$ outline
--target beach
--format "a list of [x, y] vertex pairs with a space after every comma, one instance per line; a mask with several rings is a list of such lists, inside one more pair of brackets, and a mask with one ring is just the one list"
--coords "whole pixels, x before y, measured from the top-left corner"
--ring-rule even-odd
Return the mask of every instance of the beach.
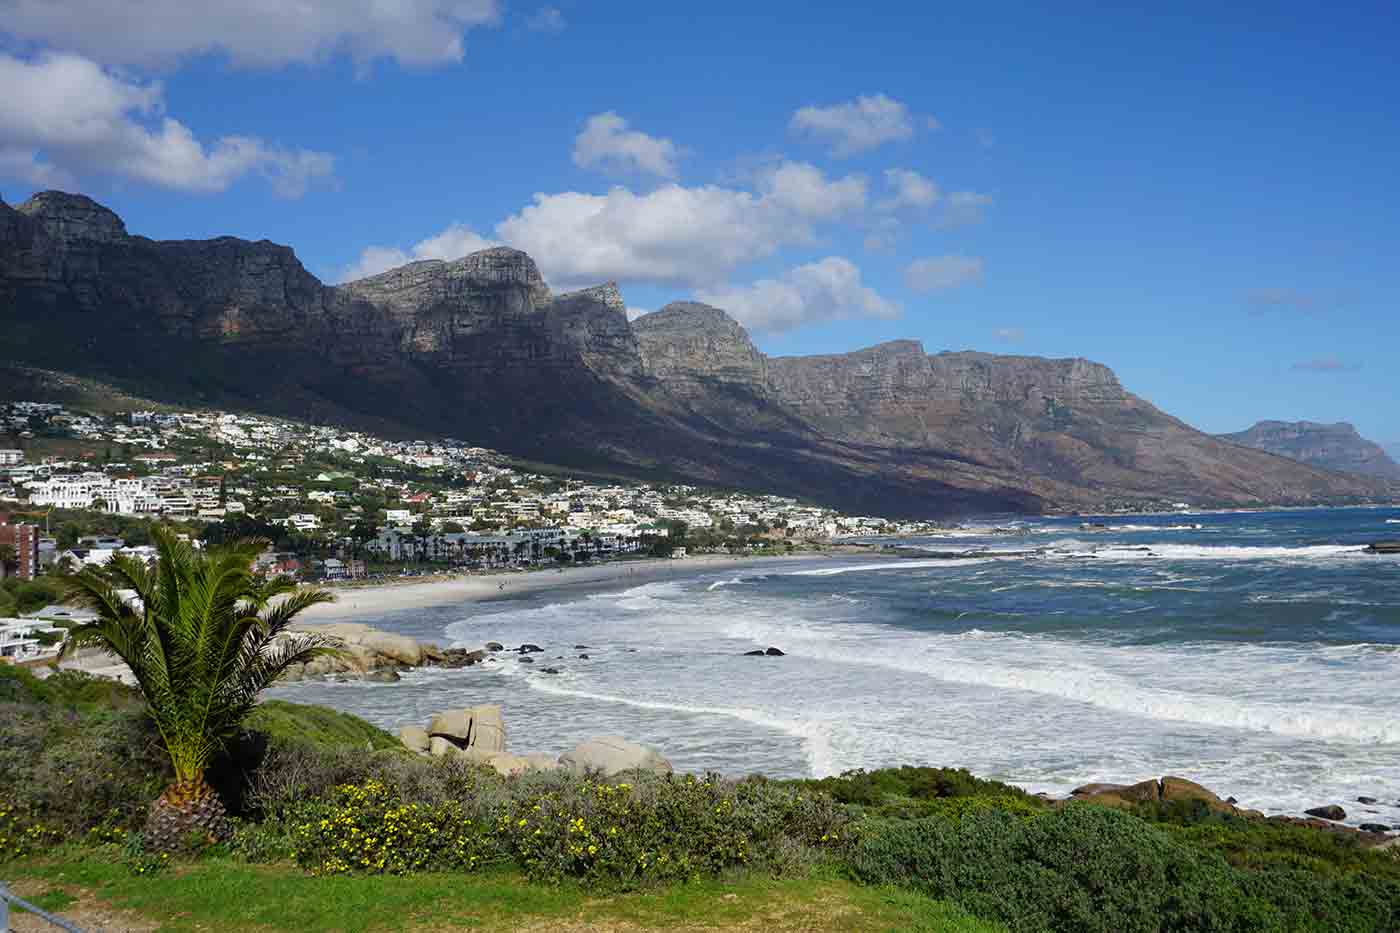
[[[782, 565], [831, 556], [820, 552], [807, 552], [786, 556], [695, 555], [682, 558], [647, 558], [521, 571], [501, 571], [434, 577], [427, 579], [413, 578], [365, 584], [350, 584], [327, 587], [338, 597], [335, 602], [311, 607], [298, 617], [305, 622], [368, 621], [385, 614], [491, 600], [514, 599], [556, 591], [572, 593], [674, 580], [711, 572]], [[835, 552], [847, 557], [861, 554], [861, 548], [846, 546]]]

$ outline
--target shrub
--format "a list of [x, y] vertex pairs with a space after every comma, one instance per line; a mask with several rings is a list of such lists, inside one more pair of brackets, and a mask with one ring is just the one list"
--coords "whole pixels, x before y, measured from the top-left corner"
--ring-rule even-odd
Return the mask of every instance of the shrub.
[[941, 818], [888, 822], [863, 834], [850, 863], [857, 877], [869, 883], [895, 883], [933, 896], [954, 900], [975, 914], [1004, 922], [1014, 931], [1083, 931], [1087, 933], [1131, 933], [1135, 931], [1231, 929], [1239, 912], [1230, 868], [1218, 857], [1198, 853], [1131, 816], [1097, 807], [1073, 805], [1026, 820], [995, 810], [971, 811], [958, 820]]
[[491, 829], [470, 818], [456, 800], [430, 805], [404, 801], [395, 790], [376, 779], [360, 785], [342, 785], [327, 798], [313, 801], [300, 808], [289, 824], [294, 859], [314, 874], [334, 874], [355, 871], [396, 874], [429, 869], [470, 869], [501, 856]]
[[964, 769], [903, 766], [898, 768], [847, 771], [837, 777], [789, 782], [794, 785], [829, 795], [839, 802], [856, 808], [865, 815], [894, 818], [914, 819], [946, 813], [946, 808], [935, 804], [941, 800], [972, 798], [995, 798], [1003, 802], [1001, 808], [1009, 807], [1021, 812], [1042, 809], [1045, 802], [1016, 787], [1000, 782], [977, 778]]
[[[531, 879], [549, 881], [576, 878], [602, 884], [628, 886], [717, 875], [734, 868], [757, 867], [776, 872], [790, 870], [847, 844], [846, 816], [830, 798], [764, 781], [731, 782], [718, 777], [636, 775], [631, 781], [614, 783], [561, 771], [506, 779], [491, 771], [458, 763], [395, 759], [384, 763], [380, 776], [336, 787], [323, 797], [282, 804], [265, 826], [284, 825], [298, 863], [317, 873], [366, 872], [400, 873], [421, 870], [469, 869], [503, 859], [513, 860]], [[238, 846], [256, 853], [275, 851], [278, 844], [247, 832]]]

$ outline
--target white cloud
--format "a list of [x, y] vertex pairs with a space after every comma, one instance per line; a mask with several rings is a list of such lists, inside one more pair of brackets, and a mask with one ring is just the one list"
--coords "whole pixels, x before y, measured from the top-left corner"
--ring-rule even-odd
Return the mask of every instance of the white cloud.
[[239, 64], [260, 67], [317, 62], [343, 53], [362, 64], [386, 57], [410, 67], [457, 61], [463, 58], [463, 32], [500, 22], [499, 0], [316, 0], [307, 3], [284, 0], [81, 0], [0, 0], [0, 17], [7, 33], [75, 51], [107, 64], [168, 64], [187, 56], [220, 51]]
[[44, 162], [35, 150], [16, 147], [0, 147], [0, 178], [15, 179], [37, 188], [55, 188], [59, 189], [76, 188], [78, 184], [75, 178], [50, 163]]
[[948, 228], [978, 223], [983, 220], [986, 208], [990, 206], [994, 200], [991, 195], [970, 191], [955, 191], [948, 195], [939, 225]]
[[108, 174], [189, 192], [220, 192], [245, 175], [262, 175], [281, 196], [298, 197], [313, 183], [333, 175], [334, 159], [329, 154], [302, 149], [286, 150], [253, 137], [229, 135], [205, 145], [185, 125], [164, 113], [163, 90], [159, 82], [141, 83], [113, 74], [80, 55], [47, 53], [29, 61], [0, 53], [0, 151], [0, 168], [33, 183]]
[[534, 256], [552, 286], [569, 287], [611, 280], [626, 282], [687, 283], [701, 287], [715, 285], [740, 265], [769, 255], [785, 245], [813, 242], [816, 223], [832, 221], [864, 204], [864, 180], [853, 176], [832, 180], [805, 163], [779, 165], [759, 179], [757, 193], [716, 186], [685, 187], [672, 183], [641, 195], [619, 186], [602, 195], [573, 192], [535, 195], [534, 202], [496, 225], [497, 238]]
[[814, 322], [842, 318], [891, 318], [899, 315], [900, 307], [862, 284], [860, 269], [843, 257], [833, 256], [789, 270], [781, 279], [761, 279], [747, 286], [697, 291], [698, 300], [722, 309], [748, 328], [770, 332], [783, 331]]
[[931, 208], [939, 199], [940, 193], [938, 186], [931, 180], [914, 170], [902, 169], [888, 169], [884, 172], [886, 188], [891, 192], [888, 197], [879, 202], [879, 207], [883, 210], [893, 212], [907, 209], [920, 210]]
[[556, 33], [562, 32], [567, 26], [567, 22], [561, 11], [557, 7], [547, 6], [541, 8], [527, 20], [527, 27], [533, 31]]
[[581, 168], [621, 169], [646, 173], [670, 179], [676, 177], [680, 150], [671, 139], [650, 136], [642, 132], [628, 129], [627, 121], [614, 112], [610, 111], [591, 116], [575, 140], [572, 161]]
[[822, 171], [809, 163], [784, 162], [759, 174], [757, 181], [759, 189], [764, 193], [765, 202], [783, 210], [788, 210], [803, 218], [826, 220], [834, 219], [862, 209], [865, 205], [867, 182], [861, 175], [850, 175], [838, 180], [828, 180]]
[[[911, 138], [915, 131], [914, 119], [906, 105], [883, 94], [861, 96], [852, 101], [826, 107], [804, 106], [796, 111], [790, 121], [790, 129], [828, 142], [835, 157], [847, 157], [875, 148], [885, 143]], [[930, 118], [928, 125], [935, 129], [938, 123]]]
[[364, 249], [356, 263], [346, 269], [340, 277], [340, 282], [348, 282], [378, 274], [414, 261], [434, 259], [453, 260], [500, 244], [482, 237], [464, 225], [453, 224], [441, 232], [416, 244], [408, 251], [393, 247], [371, 246]]
[[954, 289], [963, 285], [980, 281], [982, 277], [984, 264], [982, 258], [951, 255], [914, 260], [906, 269], [904, 278], [907, 287], [914, 291], [923, 292]]
[[1025, 333], [1023, 329], [1018, 327], [1005, 327], [994, 330], [994, 336], [998, 341], [1010, 343], [1019, 343], [1024, 339]]

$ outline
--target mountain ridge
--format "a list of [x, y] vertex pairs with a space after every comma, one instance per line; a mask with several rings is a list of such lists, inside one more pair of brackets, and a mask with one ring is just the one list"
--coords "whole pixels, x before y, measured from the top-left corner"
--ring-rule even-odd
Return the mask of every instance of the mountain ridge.
[[1381, 445], [1364, 438], [1350, 422], [1323, 423], [1308, 421], [1261, 420], [1244, 431], [1218, 435], [1232, 442], [1273, 453], [1315, 466], [1335, 471], [1400, 480], [1400, 466]]
[[920, 516], [1078, 508], [1168, 499], [1240, 505], [1365, 499], [1392, 494], [1384, 481], [1327, 472], [1203, 435], [1126, 391], [1108, 366], [1081, 359], [1049, 360], [963, 351], [927, 354], [919, 341], [895, 341], [848, 353], [809, 357], [767, 357], [723, 310], [693, 302], [675, 303], [631, 322], [614, 283], [555, 295], [526, 253], [499, 246], [450, 261], [424, 260], [341, 285], [324, 285], [303, 267], [289, 246], [235, 239], [156, 241], [129, 234], [118, 216], [85, 196], [46, 191], [13, 208], [0, 201], [0, 318], [19, 362], [150, 385], [169, 395], [230, 401], [279, 415], [466, 438], [524, 457], [564, 465], [606, 466], [641, 476], [747, 488], [779, 489], [851, 510]]

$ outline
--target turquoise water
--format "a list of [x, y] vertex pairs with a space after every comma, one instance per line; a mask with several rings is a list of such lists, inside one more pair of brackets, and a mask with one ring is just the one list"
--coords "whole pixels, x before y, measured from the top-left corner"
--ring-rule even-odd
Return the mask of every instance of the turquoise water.
[[[1364, 554], [1367, 542], [1400, 535], [1400, 510], [1357, 509], [1021, 521], [1016, 536], [981, 528], [902, 543], [959, 553], [959, 558], [844, 558], [762, 566], [562, 600], [557, 597], [402, 613], [369, 622], [463, 645], [534, 642], [548, 649], [533, 667], [508, 658], [493, 668], [415, 673], [396, 685], [301, 685], [282, 689], [288, 697], [332, 703], [392, 728], [453, 704], [501, 702], [513, 750], [558, 751], [587, 736], [612, 732], [657, 745], [682, 769], [798, 775], [902, 763], [956, 765], [1056, 794], [1095, 780], [1133, 781], [1169, 773], [1187, 776], [1266, 812], [1294, 812], [1323, 803], [1341, 802], [1354, 822], [1400, 823], [1400, 557]], [[783, 658], [743, 658], [742, 651], [772, 644], [787, 652]], [[590, 645], [588, 661], [576, 659], [575, 644]], [[1082, 530], [1083, 521], [1104, 522], [1108, 530]]]

